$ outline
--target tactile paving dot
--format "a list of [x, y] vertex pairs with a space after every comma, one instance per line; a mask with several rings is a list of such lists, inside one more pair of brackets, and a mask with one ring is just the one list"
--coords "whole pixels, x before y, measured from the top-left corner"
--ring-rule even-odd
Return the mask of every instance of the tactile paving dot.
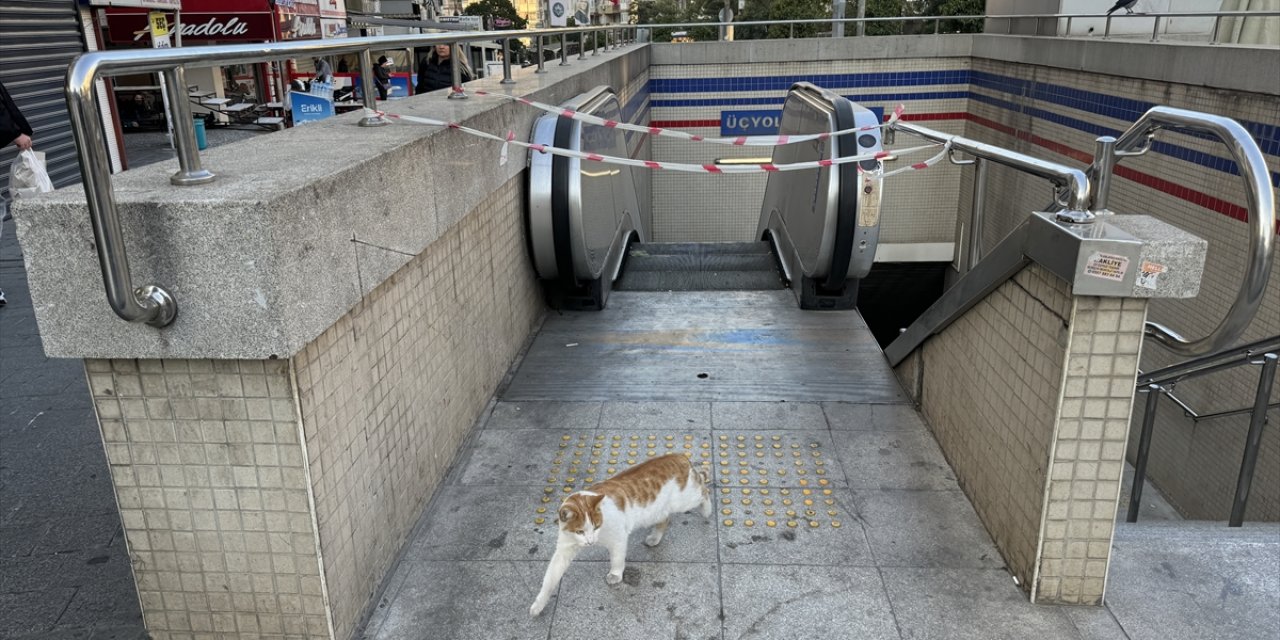
[[771, 486], [827, 488], [845, 486], [839, 466], [834, 463], [834, 451], [827, 436], [810, 432], [753, 432], [749, 433], [717, 432], [714, 434], [715, 462], [713, 466], [716, 483], [722, 486], [747, 487], [764, 487]]
[[[779, 510], [755, 503], [748, 496], [767, 490], [754, 490], [750, 488], [721, 488], [722, 505], [732, 505], [720, 508], [720, 515], [727, 517], [742, 518], [742, 524], [749, 527], [754, 525], [759, 518], [764, 518], [763, 523], [768, 527], [777, 526], [774, 518], [778, 516]], [[787, 526], [796, 526], [801, 520], [810, 528], [814, 529], [831, 526], [839, 527], [837, 517], [841, 514], [837, 508], [830, 508], [821, 513], [811, 508], [802, 512], [792, 509], [781, 510], [781, 514], [785, 517]], [[833, 495], [832, 490], [807, 490], [814, 496]], [[790, 489], [781, 489], [789, 494], [796, 490]], [[732, 520], [726, 519], [724, 523], [728, 524]]]
[[[681, 433], [667, 433], [605, 432], [596, 434], [568, 433], [561, 435], [558, 446], [550, 452], [544, 494], [540, 501], [544, 505], [563, 498], [572, 492], [587, 488], [651, 458], [672, 453], [680, 453], [694, 461], [695, 468], [701, 468], [714, 483], [714, 475], [711, 468], [713, 449], [710, 439], [705, 436]], [[545, 506], [535, 508], [535, 514], [544, 514], [547, 510]], [[543, 524], [547, 519], [540, 516], [534, 518], [535, 524]]]

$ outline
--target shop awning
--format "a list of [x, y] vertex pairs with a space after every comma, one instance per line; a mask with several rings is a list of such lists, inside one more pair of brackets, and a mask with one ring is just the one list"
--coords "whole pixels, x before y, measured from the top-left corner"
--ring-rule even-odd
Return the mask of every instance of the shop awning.
[[[322, 37], [319, 0], [300, 0], [278, 1], [274, 6], [267, 0], [182, 0], [181, 24], [183, 45], [242, 42], [255, 42], [318, 38]], [[108, 7], [105, 11], [109, 42], [116, 44], [133, 44], [145, 46], [150, 44], [146, 9]], [[174, 19], [170, 13], [171, 27]]]

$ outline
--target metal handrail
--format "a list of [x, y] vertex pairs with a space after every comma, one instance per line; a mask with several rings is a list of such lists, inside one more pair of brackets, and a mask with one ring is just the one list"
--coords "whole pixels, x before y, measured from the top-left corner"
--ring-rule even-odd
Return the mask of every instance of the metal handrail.
[[[583, 32], [605, 32], [607, 47], [609, 32], [615, 32], [615, 47], [635, 31], [632, 26], [610, 26], [517, 31], [455, 32], [440, 34], [413, 34], [333, 40], [92, 52], [79, 55], [68, 68], [65, 93], [102, 274], [109, 304], [118, 316], [130, 322], [141, 322], [158, 327], [168, 326], [177, 316], [177, 302], [169, 292], [154, 283], [136, 288], [132, 281], [111, 179], [101, 113], [94, 89], [94, 81], [111, 76], [158, 71], [164, 75], [168, 101], [172, 109], [174, 138], [180, 169], [169, 181], [180, 186], [208, 183], [216, 176], [201, 166], [186, 89], [185, 69], [347, 53], [359, 53], [364, 106], [371, 111], [376, 109], [371, 51], [377, 50], [510, 39], [528, 37], [537, 38]], [[460, 97], [460, 56], [454, 56], [454, 97]], [[360, 121], [361, 127], [388, 124], [379, 116], [367, 116]], [[504, 80], [510, 80], [510, 56], [504, 58]]]
[[[1212, 135], [1225, 144], [1238, 167], [1246, 188], [1249, 235], [1246, 272], [1231, 307], [1215, 329], [1200, 339], [1188, 340], [1169, 328], [1154, 322], [1146, 322], [1146, 334], [1166, 349], [1183, 356], [1195, 356], [1217, 351], [1237, 340], [1252, 320], [1261, 303], [1269, 276], [1275, 241], [1276, 217], [1275, 195], [1270, 185], [1268, 168], [1261, 150], [1245, 128], [1233, 119], [1188, 110], [1159, 106], [1150, 109], [1115, 141], [1114, 154], [1096, 157], [1090, 174], [1110, 177], [1116, 163], [1126, 157], [1145, 154], [1151, 147], [1156, 132], [1162, 129], [1184, 132], [1198, 132]], [[1108, 197], [1109, 180], [1099, 180], [1095, 193], [1104, 207]]]
[[1093, 214], [1088, 210], [1091, 190], [1089, 177], [1084, 171], [960, 136], [945, 133], [905, 122], [899, 121], [892, 124], [892, 129], [916, 135], [932, 141], [951, 145], [951, 149], [985, 160], [1013, 168], [1051, 181], [1056, 185], [1067, 189], [1067, 214], [1060, 214], [1060, 219], [1069, 222], [1087, 222], [1093, 220]]
[[[1280, 404], [1270, 404], [1270, 395], [1280, 361], [1280, 335], [1278, 335], [1138, 376], [1137, 391], [1148, 394], [1134, 465], [1133, 485], [1126, 520], [1131, 523], [1137, 521], [1144, 484], [1158, 402], [1161, 395], [1167, 395], [1183, 409], [1184, 413], [1196, 420], [1250, 413], [1250, 421], [1228, 526], [1239, 528], [1242, 524], [1261, 443], [1262, 430], [1267, 421], [1266, 413]], [[1242, 365], [1262, 365], [1253, 404], [1250, 408], [1223, 411], [1203, 416], [1197, 415], [1183, 402], [1171, 394], [1174, 386], [1181, 381], [1234, 368]]]

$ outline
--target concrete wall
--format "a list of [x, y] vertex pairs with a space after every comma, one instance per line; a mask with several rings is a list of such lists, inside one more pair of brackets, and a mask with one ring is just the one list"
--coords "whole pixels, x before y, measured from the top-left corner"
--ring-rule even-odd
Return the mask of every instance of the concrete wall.
[[[179, 299], [179, 319], [166, 330], [130, 324], [113, 317], [104, 300], [81, 190], [72, 188], [20, 204], [16, 214], [46, 352], [85, 357], [148, 630], [155, 638], [348, 638], [465, 437], [544, 309], [525, 248], [526, 155], [515, 150], [506, 166], [498, 164], [499, 146], [450, 130], [405, 124], [370, 129], [356, 126], [357, 113], [210, 150], [203, 160], [220, 178], [211, 185], [177, 190], [166, 183], [173, 166], [147, 167], [115, 177], [131, 264], [139, 281], [163, 282]], [[520, 78], [520, 94], [555, 104], [601, 84], [615, 86], [630, 116], [645, 119], [648, 49], [633, 47]], [[394, 113], [460, 121], [479, 130], [527, 132], [540, 112], [514, 102], [478, 97], [462, 102], [424, 95], [386, 105]], [[477, 81], [467, 87], [501, 90], [495, 81]]]
[[915, 389], [917, 402], [958, 480], [1022, 588], [1037, 602], [1079, 604], [1102, 603], [1125, 447], [1125, 441], [1146, 300], [1071, 296], [1070, 285], [1035, 264], [1017, 274], [897, 367], [905, 388]]
[[[1092, 155], [1093, 140], [1100, 135], [1118, 135], [1151, 104], [1169, 105], [1232, 117], [1249, 127], [1262, 146], [1275, 185], [1280, 183], [1280, 100], [1273, 80], [1265, 92], [1256, 92], [1260, 68], [1280, 68], [1280, 50], [1233, 47], [1198, 47], [990, 37], [976, 39], [967, 136], [1075, 166], [1083, 166]], [[1243, 272], [1246, 238], [1243, 185], [1227, 166], [1225, 146], [1189, 136], [1161, 131], [1158, 146], [1147, 156], [1123, 160], [1113, 184], [1110, 207], [1118, 213], [1146, 213], [1209, 240], [1209, 252], [1199, 297], [1187, 300], [1155, 300], [1149, 318], [1195, 338], [1211, 332], [1233, 301]], [[1225, 520], [1230, 508], [1248, 424], [1247, 415], [1195, 423], [1168, 401], [1159, 410], [1148, 474], [1187, 518]], [[1026, 214], [1050, 201], [1047, 183], [993, 166], [988, 189], [986, 247], [992, 246]], [[1175, 393], [1202, 414], [1250, 406], [1257, 383], [1257, 368], [1247, 367], [1180, 384]], [[1280, 436], [1267, 429], [1247, 514], [1250, 520], [1280, 520]], [[1280, 282], [1275, 266], [1259, 312], [1241, 340], [1250, 341], [1280, 334]], [[1142, 370], [1151, 370], [1177, 362], [1179, 358], [1154, 345], [1143, 350]], [[960, 199], [962, 218], [968, 215], [968, 195]], [[1133, 417], [1135, 428], [1143, 416], [1140, 408]], [[1125, 76], [1111, 73], [1123, 69], [1134, 70]], [[1279, 382], [1271, 396], [1280, 399]], [[970, 171], [961, 180], [970, 185]]]

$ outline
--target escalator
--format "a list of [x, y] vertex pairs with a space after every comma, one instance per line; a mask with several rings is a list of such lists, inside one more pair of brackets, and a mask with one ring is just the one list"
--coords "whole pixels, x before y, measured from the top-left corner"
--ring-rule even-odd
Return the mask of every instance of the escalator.
[[[854, 309], [859, 282], [870, 271], [879, 235], [879, 182], [868, 178], [881, 169], [879, 161], [871, 160], [769, 174], [755, 238], [747, 242], [715, 243], [651, 243], [652, 213], [632, 167], [533, 152], [530, 158], [528, 224], [531, 254], [549, 304], [556, 309], [602, 310], [613, 290], [652, 291], [746, 291], [790, 288], [801, 309]], [[868, 127], [862, 131], [775, 147], [774, 164], [829, 160], [877, 152], [882, 149], [876, 114], [838, 95], [806, 83], [797, 83], [787, 95], [779, 135], [822, 134]], [[535, 123], [531, 141], [536, 143], [604, 155], [635, 157], [636, 144], [619, 131], [547, 114]], [[615, 93], [601, 86], [564, 103], [561, 107], [619, 121], [621, 112]]]

